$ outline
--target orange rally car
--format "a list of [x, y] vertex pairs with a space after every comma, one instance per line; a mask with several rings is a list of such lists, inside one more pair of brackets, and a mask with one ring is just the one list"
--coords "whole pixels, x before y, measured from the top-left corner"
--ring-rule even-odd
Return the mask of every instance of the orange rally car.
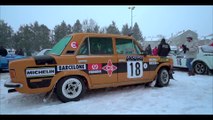
[[57, 96], [62, 102], [75, 101], [79, 100], [87, 90], [110, 87], [115, 87], [125, 85], [148, 83], [155, 81], [155, 86], [162, 87], [168, 85], [173, 73], [172, 70], [173, 61], [169, 58], [163, 58], [156, 56], [146, 55], [146, 53], [133, 37], [109, 34], [81, 33], [78, 33], [66, 36], [57, 43], [51, 50], [49, 55], [39, 56], [35, 56], [10, 62], [9, 67], [9, 71], [11, 80], [5, 82], [5, 87], [12, 88], [7, 91], [9, 92], [13, 92], [17, 91], [21, 93], [31, 94], [36, 93], [50, 93], [55, 92]]

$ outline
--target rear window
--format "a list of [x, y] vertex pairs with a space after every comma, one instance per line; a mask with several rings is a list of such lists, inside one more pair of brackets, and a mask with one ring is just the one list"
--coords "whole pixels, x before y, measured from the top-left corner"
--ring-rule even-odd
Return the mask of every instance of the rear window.
[[206, 53], [213, 53], [213, 47], [211, 46], [205, 45], [201, 47], [201, 50]]
[[52, 48], [52, 50], [48, 53], [50, 54], [61, 55], [62, 52], [70, 40], [71, 40], [72, 36], [67, 36], [63, 38]]

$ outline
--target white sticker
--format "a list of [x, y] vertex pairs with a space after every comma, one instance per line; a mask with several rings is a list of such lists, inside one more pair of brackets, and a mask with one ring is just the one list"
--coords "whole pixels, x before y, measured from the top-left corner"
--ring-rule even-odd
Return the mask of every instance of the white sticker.
[[127, 61], [127, 78], [141, 78], [143, 75], [143, 71], [142, 66], [143, 68], [143, 62], [141, 61]]
[[55, 75], [55, 68], [30, 68], [26, 70], [26, 76], [27, 78], [32, 77], [38, 77], [51, 76]]
[[147, 69], [148, 67], [147, 63], [144, 63], [143, 65], [144, 69]]
[[77, 42], [71, 42], [71, 47], [74, 48], [78, 48], [78, 46]]
[[85, 70], [86, 68], [86, 64], [76, 64], [74, 65], [63, 65], [57, 66], [57, 71], [61, 71], [74, 70]]

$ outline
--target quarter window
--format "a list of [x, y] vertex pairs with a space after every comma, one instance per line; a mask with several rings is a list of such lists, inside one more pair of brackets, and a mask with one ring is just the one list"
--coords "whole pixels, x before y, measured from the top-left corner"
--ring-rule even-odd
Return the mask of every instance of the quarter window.
[[135, 48], [137, 46], [133, 45], [133, 41], [130, 39], [117, 38], [116, 41], [116, 50], [118, 54], [137, 54]]
[[89, 52], [88, 47], [88, 38], [84, 40], [83, 44], [82, 44], [78, 53], [78, 55], [88, 55]]
[[89, 38], [90, 53], [93, 55], [98, 55], [100, 54], [109, 55], [113, 54], [113, 49], [112, 38]]

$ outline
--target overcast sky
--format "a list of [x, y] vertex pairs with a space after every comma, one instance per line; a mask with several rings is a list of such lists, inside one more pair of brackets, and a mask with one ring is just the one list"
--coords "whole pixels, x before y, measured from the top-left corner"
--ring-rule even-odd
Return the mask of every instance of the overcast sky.
[[[130, 6], [127, 6], [76, 6], [41, 6], [11, 6], [0, 6], [0, 19], [8, 23], [16, 32], [21, 25], [33, 23], [37, 21], [41, 24], [47, 25], [49, 29], [53, 29], [56, 25], [60, 24], [64, 20], [68, 24], [73, 25], [78, 18], [82, 22], [83, 20], [92, 18], [96, 21], [98, 25], [102, 27], [106, 27], [114, 21], [116, 22], [117, 27], [121, 30], [123, 25], [127, 23], [130, 27], [131, 23], [131, 10], [127, 8]], [[170, 37], [172, 32], [174, 34], [180, 31], [189, 29], [197, 32], [199, 36], [205, 36], [213, 33], [213, 6], [151, 6], [146, 5], [144, 6], [139, 5], [139, 6], [136, 5], [133, 11], [133, 23], [137, 22], [143, 35], [147, 37], [151, 36], [155, 36], [161, 34], [166, 37]]]

